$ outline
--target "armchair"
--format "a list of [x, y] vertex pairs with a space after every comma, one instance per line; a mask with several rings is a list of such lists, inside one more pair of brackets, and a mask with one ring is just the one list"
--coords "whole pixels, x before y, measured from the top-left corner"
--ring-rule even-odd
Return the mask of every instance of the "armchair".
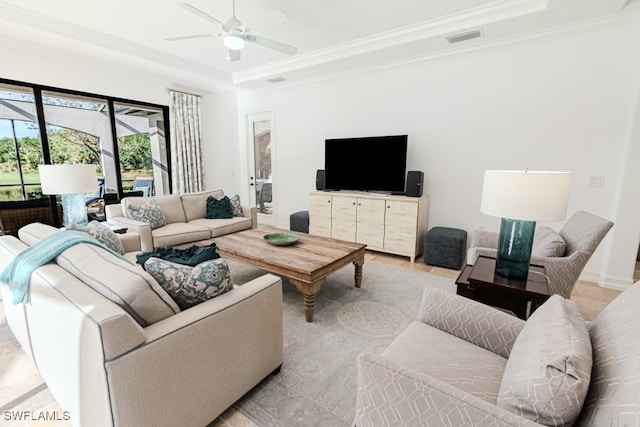
[[149, 197], [153, 195], [153, 178], [142, 177], [138, 177], [133, 181], [132, 191], [142, 191], [144, 197]]
[[[570, 217], [558, 233], [566, 243], [566, 248], [561, 256], [540, 256], [534, 254], [542, 252], [536, 248], [536, 241], [534, 237], [534, 246], [530, 263], [544, 266], [548, 277], [549, 287], [552, 294], [558, 294], [565, 298], [569, 299], [572, 291], [584, 267], [602, 240], [615, 223], [584, 211], [578, 211]], [[467, 254], [467, 264], [474, 264], [480, 255], [496, 258], [499, 233], [481, 230], [475, 230], [471, 236], [470, 247]]]
[[615, 298], [591, 323], [585, 322], [573, 301], [554, 295], [525, 322], [490, 306], [429, 286], [425, 289], [418, 317], [380, 354], [365, 352], [359, 356], [356, 407], [354, 425], [359, 427], [396, 426], [512, 426], [568, 425], [587, 426], [639, 425], [640, 421], [640, 335], [636, 332], [640, 326], [640, 281]]

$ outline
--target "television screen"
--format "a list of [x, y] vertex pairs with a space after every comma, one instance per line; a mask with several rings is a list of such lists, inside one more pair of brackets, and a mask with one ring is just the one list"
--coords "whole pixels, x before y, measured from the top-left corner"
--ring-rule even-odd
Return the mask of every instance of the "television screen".
[[397, 135], [393, 136], [384, 136], [353, 138], [329, 139], [325, 140], [325, 190], [344, 190], [382, 192], [401, 193], [405, 191], [407, 144], [408, 139], [407, 135]]

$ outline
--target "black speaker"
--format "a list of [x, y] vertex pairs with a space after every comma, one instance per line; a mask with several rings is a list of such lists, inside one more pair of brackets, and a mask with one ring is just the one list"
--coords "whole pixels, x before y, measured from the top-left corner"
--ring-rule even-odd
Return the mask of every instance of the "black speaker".
[[424, 174], [420, 171], [407, 171], [406, 194], [407, 196], [416, 197], [422, 197]]
[[316, 190], [324, 190], [325, 188], [325, 170], [317, 170], [316, 177]]

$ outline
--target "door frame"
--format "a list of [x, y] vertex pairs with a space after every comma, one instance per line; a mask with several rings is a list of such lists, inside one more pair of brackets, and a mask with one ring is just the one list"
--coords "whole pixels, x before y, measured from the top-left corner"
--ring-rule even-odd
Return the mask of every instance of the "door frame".
[[277, 200], [276, 153], [276, 142], [274, 113], [274, 109], [264, 109], [246, 113], [245, 118], [246, 151], [247, 153], [247, 178], [249, 197], [252, 207], [257, 207], [257, 198], [255, 174], [255, 149], [253, 129], [254, 122], [265, 121], [269, 121], [270, 125], [271, 165], [272, 189], [272, 214], [257, 213], [258, 225], [265, 225], [275, 227], [276, 223], [277, 207]]

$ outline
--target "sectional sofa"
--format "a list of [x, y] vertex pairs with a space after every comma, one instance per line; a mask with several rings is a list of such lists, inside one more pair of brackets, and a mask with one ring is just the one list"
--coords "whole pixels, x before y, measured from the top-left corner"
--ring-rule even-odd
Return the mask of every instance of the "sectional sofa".
[[[240, 205], [242, 216], [235, 216], [231, 218], [224, 218], [210, 219], [206, 218], [206, 208], [207, 198], [211, 196], [219, 198], [225, 195], [223, 190], [217, 189], [179, 195], [167, 195], [152, 197], [124, 197], [120, 204], [109, 205], [105, 206], [106, 218], [109, 222], [127, 227], [127, 229], [140, 235], [142, 251], [151, 251], [155, 248], [163, 246], [175, 246], [204, 241], [223, 235], [243, 230], [257, 227], [257, 208], [246, 205]], [[133, 206], [142, 206], [153, 199], [164, 215], [165, 224], [154, 228], [151, 223], [134, 219], [127, 216], [128, 209]]]
[[[38, 369], [56, 400], [69, 415], [74, 426], [206, 426], [269, 374], [278, 370], [283, 360], [282, 286], [280, 277], [267, 274], [188, 309], [182, 311], [158, 283], [138, 265], [112, 253], [94, 244], [79, 243], [66, 250], [31, 274], [29, 303], [12, 304], [13, 294], [7, 285], [0, 285], [7, 322], [17, 340]], [[0, 236], [0, 272], [20, 253], [57, 229], [36, 222], [20, 229], [19, 236]], [[137, 236], [127, 242], [126, 249], [137, 251]]]

